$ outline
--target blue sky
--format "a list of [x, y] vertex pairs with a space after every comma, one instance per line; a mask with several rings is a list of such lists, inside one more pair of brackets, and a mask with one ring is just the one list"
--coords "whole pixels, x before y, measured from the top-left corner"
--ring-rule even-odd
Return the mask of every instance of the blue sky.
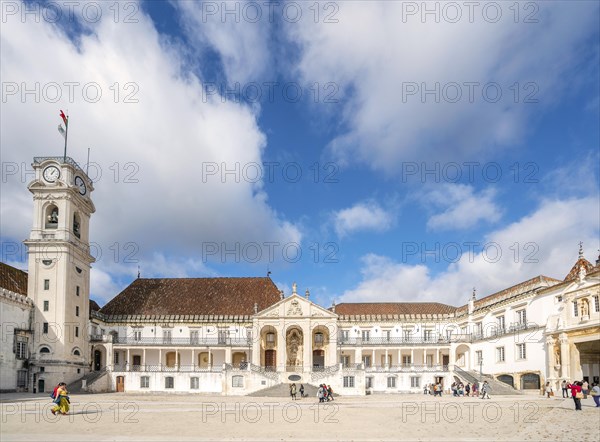
[[[599, 244], [599, 6], [597, 2], [478, 3], [471, 12], [463, 3], [430, 2], [433, 13], [425, 14], [418, 2], [226, 3], [231, 13], [224, 14], [222, 2], [152, 2], [109, 4], [82, 1], [69, 16], [66, 3], [3, 3], [1, 148], [2, 154], [2, 260], [25, 269], [24, 246], [12, 251], [29, 234], [32, 199], [27, 190], [27, 168], [33, 156], [61, 154], [62, 139], [56, 130], [60, 108], [70, 113], [69, 154], [84, 165], [89, 146], [96, 183], [93, 195], [97, 210], [92, 219], [91, 237], [100, 252], [92, 274], [91, 297], [104, 304], [134, 279], [140, 266], [142, 277], [262, 276], [269, 271], [274, 282], [288, 294], [294, 281], [320, 304], [360, 301], [438, 301], [461, 306], [476, 286], [481, 297], [540, 274], [563, 279], [576, 259], [580, 240], [590, 261], [597, 260]], [[66, 82], [78, 83], [71, 98]]]

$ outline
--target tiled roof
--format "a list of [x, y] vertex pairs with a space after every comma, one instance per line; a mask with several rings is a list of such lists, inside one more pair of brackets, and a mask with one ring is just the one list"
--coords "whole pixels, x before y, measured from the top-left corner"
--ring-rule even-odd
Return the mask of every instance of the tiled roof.
[[22, 295], [27, 296], [28, 278], [27, 272], [18, 269], [4, 263], [0, 262], [0, 287]]
[[586, 270], [586, 274], [593, 271], [594, 267], [589, 261], [582, 257], [577, 260], [577, 261], [572, 268], [563, 281], [571, 281], [577, 279], [581, 266], [584, 266], [585, 270]]
[[228, 277], [226, 278], [162, 278], [154, 279], [138, 278], [102, 308], [99, 312], [106, 315], [253, 315], [256, 302], [260, 311], [280, 300], [279, 290], [269, 277], [250, 277], [244, 278]]
[[393, 303], [342, 303], [335, 306], [335, 313], [339, 315], [353, 316], [362, 315], [425, 315], [436, 314], [440, 315], [451, 314], [455, 312], [456, 308], [445, 304], [433, 302], [411, 303], [412, 302]]
[[94, 311], [98, 311], [100, 310], [100, 306], [97, 303], [97, 302], [91, 299], [89, 301], [89, 306], [90, 314]]

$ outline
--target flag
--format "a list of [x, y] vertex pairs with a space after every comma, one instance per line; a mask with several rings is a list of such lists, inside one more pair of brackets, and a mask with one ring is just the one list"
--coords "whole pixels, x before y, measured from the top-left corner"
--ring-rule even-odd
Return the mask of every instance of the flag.
[[65, 138], [66, 132], [64, 128], [63, 128], [61, 124], [58, 125], [58, 130], [61, 135], [62, 135], [64, 139]]
[[64, 112], [61, 109], [60, 114], [61, 118], [62, 118], [66, 128], [68, 128], [68, 116], [65, 116]]

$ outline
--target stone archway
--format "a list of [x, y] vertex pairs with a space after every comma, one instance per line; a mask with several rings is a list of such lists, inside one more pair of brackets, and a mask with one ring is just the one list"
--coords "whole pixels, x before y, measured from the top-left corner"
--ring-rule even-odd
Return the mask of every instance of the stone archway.
[[462, 344], [456, 347], [455, 354], [455, 364], [459, 367], [465, 370], [470, 370], [470, 348], [467, 344]]

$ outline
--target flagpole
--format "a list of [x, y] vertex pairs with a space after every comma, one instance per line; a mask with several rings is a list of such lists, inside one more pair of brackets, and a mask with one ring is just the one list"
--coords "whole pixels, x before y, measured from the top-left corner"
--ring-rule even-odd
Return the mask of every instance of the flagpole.
[[65, 140], [64, 153], [63, 162], [66, 163], [67, 147], [68, 129], [68, 115], [67, 117], [67, 121], [65, 125], [66, 126], [65, 131]]

